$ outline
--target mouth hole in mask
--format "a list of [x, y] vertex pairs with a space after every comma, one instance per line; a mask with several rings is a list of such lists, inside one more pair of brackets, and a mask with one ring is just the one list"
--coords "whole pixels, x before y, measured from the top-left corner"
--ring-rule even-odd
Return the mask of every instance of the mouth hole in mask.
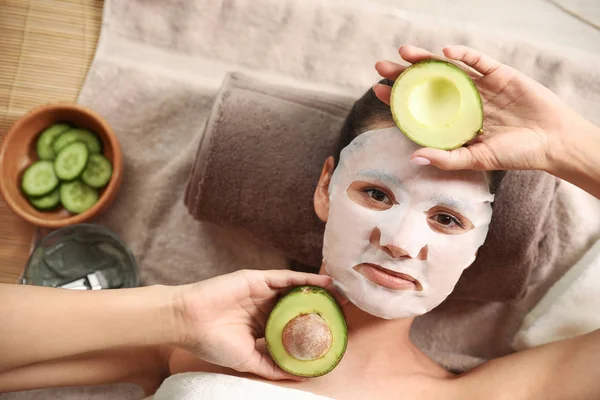
[[423, 286], [418, 280], [407, 274], [390, 270], [374, 263], [362, 263], [353, 267], [353, 270], [371, 282], [375, 284], [391, 290], [402, 291], [410, 291], [423, 292]]

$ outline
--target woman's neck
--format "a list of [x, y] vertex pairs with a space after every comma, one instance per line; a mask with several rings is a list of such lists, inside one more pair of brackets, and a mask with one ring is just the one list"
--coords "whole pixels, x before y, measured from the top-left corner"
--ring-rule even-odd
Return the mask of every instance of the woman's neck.
[[413, 319], [403, 319], [387, 320], [376, 317], [361, 310], [353, 304], [349, 302], [341, 306], [344, 314], [348, 328], [348, 350], [352, 357], [357, 357], [362, 360], [362, 366], [366, 371], [373, 369], [373, 371], [381, 369], [389, 371], [401, 366], [402, 371], [397, 372], [405, 372], [412, 367], [419, 370], [424, 366], [431, 366], [429, 359], [409, 340], [409, 332]]
[[451, 375], [417, 348], [410, 340], [409, 335], [411, 326], [414, 318], [386, 320], [376, 317], [361, 310], [351, 302], [343, 301], [340, 306], [345, 317], [348, 329], [348, 355], [361, 360], [361, 367], [366, 374], [384, 371], [395, 374], [422, 373], [439, 377], [447, 377]]
[[351, 302], [347, 302], [341, 306], [343, 312], [345, 317], [349, 332], [352, 336], [365, 337], [382, 347], [388, 345], [395, 348], [398, 347], [405, 348], [409, 346], [413, 346], [409, 338], [409, 332], [414, 318], [388, 320], [379, 318], [365, 312], [360, 309]]

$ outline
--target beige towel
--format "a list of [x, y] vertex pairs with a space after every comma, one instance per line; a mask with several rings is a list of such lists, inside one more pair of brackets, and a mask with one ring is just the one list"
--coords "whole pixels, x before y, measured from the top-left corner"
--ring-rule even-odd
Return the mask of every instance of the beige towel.
[[[600, 124], [600, 115], [595, 112], [600, 106], [600, 72], [594, 67], [600, 63], [598, 57], [515, 40], [508, 35], [497, 35], [444, 21], [430, 20], [393, 10], [345, 5], [336, 2], [277, 0], [208, 0], [155, 2], [140, 1], [106, 2], [102, 33], [96, 55], [79, 100], [104, 115], [116, 131], [124, 150], [126, 171], [122, 189], [115, 205], [99, 220], [121, 235], [132, 248], [139, 261], [142, 282], [174, 284], [201, 279], [245, 267], [257, 268], [286, 267], [287, 263], [281, 253], [254, 241], [243, 232], [189, 219], [182, 200], [186, 181], [216, 92], [228, 70], [250, 71], [270, 82], [317, 88], [321, 91], [340, 92], [355, 98], [377, 79], [372, 65], [379, 58], [395, 58], [397, 44], [407, 42], [438, 50], [448, 42], [474, 45], [529, 73], [556, 91], [580, 111]], [[584, 251], [575, 246], [563, 255]]]
[[[194, 221], [188, 214], [183, 202], [185, 186], [216, 93], [228, 70], [250, 72], [271, 83], [279, 83], [357, 97], [378, 78], [372, 66], [380, 58], [396, 59], [398, 43], [411, 43], [439, 51], [446, 43], [461, 43], [478, 47], [527, 73], [548, 86], [594, 122], [600, 123], [600, 84], [599, 57], [541, 44], [523, 42], [505, 33], [498, 34], [445, 21], [428, 19], [390, 9], [314, 0], [206, 0], [158, 2], [132, 1], [106, 3], [102, 34], [95, 59], [79, 100], [104, 115], [119, 137], [125, 154], [126, 170], [122, 190], [115, 204], [99, 221], [113, 229], [127, 241], [139, 261], [142, 282], [172, 284], [194, 281], [242, 268], [285, 268], [288, 264], [283, 253], [256, 240], [242, 229]], [[593, 212], [586, 208], [589, 199], [559, 186], [555, 201], [575, 202], [562, 208], [560, 222], [572, 227], [568, 237], [558, 241], [556, 264], [539, 266], [530, 276], [528, 295], [517, 304], [459, 302], [445, 312], [443, 306], [416, 325], [420, 333], [414, 340], [440, 360], [447, 354], [459, 353], [485, 359], [510, 351], [509, 344], [523, 314], [546, 284], [571, 265], [581, 256], [597, 233]]]

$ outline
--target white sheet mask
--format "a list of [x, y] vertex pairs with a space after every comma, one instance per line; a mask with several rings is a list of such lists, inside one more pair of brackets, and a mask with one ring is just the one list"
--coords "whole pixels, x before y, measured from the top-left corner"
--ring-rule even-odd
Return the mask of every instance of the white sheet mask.
[[[367, 131], [353, 140], [341, 153], [339, 164], [333, 174], [329, 188], [330, 204], [324, 239], [323, 253], [325, 270], [333, 278], [335, 286], [353, 303], [366, 312], [385, 319], [405, 318], [424, 314], [438, 305], [450, 294], [463, 271], [475, 260], [476, 252], [485, 240], [492, 214], [491, 202], [494, 196], [490, 194], [487, 180], [481, 171], [443, 171], [431, 166], [415, 166], [409, 162], [410, 154], [419, 147], [407, 139], [397, 127]], [[423, 289], [418, 291], [418, 285], [410, 289], [392, 289], [376, 283], [359, 273], [361, 264], [373, 265], [392, 271], [408, 275], [419, 282]], [[363, 197], [370, 188], [388, 192], [394, 200], [387, 210], [377, 210], [353, 199], [348, 193], [352, 183], [361, 187], [356, 193]], [[453, 234], [440, 233], [439, 225], [432, 221], [432, 213], [461, 216], [471, 222], [472, 228], [458, 229]], [[374, 267], [365, 267], [372, 272]]]

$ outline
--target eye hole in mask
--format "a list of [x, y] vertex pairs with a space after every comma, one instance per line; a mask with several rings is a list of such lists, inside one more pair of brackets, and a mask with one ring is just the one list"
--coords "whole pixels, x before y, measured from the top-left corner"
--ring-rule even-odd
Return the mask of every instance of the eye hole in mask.
[[[395, 198], [392, 192], [383, 185], [362, 181], [354, 181], [347, 190], [348, 197], [358, 204], [369, 209], [377, 211], [383, 211], [388, 210], [398, 203]], [[424, 212], [429, 226], [434, 231], [441, 234], [454, 235], [466, 233], [474, 227], [470, 220], [457, 212], [446, 207], [436, 206]]]
[[451, 235], [463, 234], [474, 228], [474, 227], [470, 220], [459, 213], [446, 207], [437, 206], [428, 210], [426, 213], [428, 223], [431, 229], [439, 233]]
[[348, 197], [356, 203], [369, 209], [381, 211], [387, 210], [397, 203], [393, 194], [390, 190], [381, 185], [371, 183], [362, 181], [354, 181], [347, 190]]

